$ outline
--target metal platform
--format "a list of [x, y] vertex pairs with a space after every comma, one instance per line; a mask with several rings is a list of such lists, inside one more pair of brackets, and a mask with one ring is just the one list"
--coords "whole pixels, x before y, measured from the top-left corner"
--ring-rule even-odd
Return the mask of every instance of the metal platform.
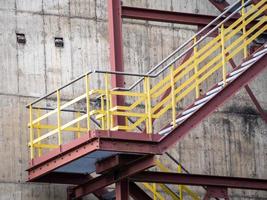
[[141, 133], [127, 132], [122, 132], [118, 131], [114, 132], [110, 131], [92, 131], [75, 140], [71, 141], [70, 143], [61, 145], [60, 147], [40, 157], [33, 159], [28, 170], [29, 174], [28, 181], [41, 182], [43, 176], [49, 176], [49, 173], [82, 174], [90, 174], [96, 171], [95, 164], [99, 161], [114, 155], [120, 154], [139, 155], [157, 155], [161, 154], [158, 143], [161, 136], [156, 134], [150, 135]]

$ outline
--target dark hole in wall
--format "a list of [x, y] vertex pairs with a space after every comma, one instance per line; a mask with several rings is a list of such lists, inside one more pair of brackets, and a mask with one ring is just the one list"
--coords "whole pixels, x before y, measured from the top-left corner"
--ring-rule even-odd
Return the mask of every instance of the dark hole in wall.
[[64, 41], [62, 37], [55, 37], [54, 39], [55, 45], [56, 47], [63, 48], [64, 46]]
[[26, 39], [25, 34], [21, 33], [16, 33], [17, 42], [20, 44], [26, 44]]

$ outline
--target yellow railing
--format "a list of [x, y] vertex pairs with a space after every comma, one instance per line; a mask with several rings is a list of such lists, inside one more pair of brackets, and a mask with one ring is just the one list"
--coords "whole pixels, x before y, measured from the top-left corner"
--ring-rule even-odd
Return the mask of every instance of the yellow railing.
[[[83, 94], [71, 100], [66, 100], [61, 97], [62, 87], [37, 102], [39, 103], [42, 101], [46, 102], [51, 95], [56, 95], [56, 107], [49, 110], [38, 107], [36, 101], [28, 105], [30, 118], [29, 116], [30, 139], [29, 143], [31, 159], [35, 157], [35, 151], [38, 150], [38, 157], [42, 154], [43, 150], [55, 148], [64, 143], [63, 132], [73, 132], [78, 137], [83, 133], [94, 129], [111, 130], [136, 131], [138, 127], [144, 127], [147, 133], [151, 135], [154, 131], [153, 121], [163, 117], [169, 111], [171, 112], [173, 126], [176, 126], [176, 105], [182, 100], [187, 97], [192, 96], [191, 92], [195, 93], [193, 101], [200, 96], [199, 88], [201, 84], [208, 82], [210, 77], [215, 73], [220, 75], [226, 85], [227, 66], [227, 62], [236, 57], [241, 53], [243, 58], [247, 57], [247, 48], [250, 43], [267, 30], [266, 20], [267, 16], [261, 16], [267, 8], [266, 0], [262, 0], [257, 5], [248, 7], [246, 13], [243, 8], [241, 17], [228, 27], [221, 25], [218, 30], [220, 34], [208, 42], [202, 38], [201, 43], [195, 36], [193, 40], [194, 44], [193, 49], [194, 55], [181, 65], [179, 59], [174, 61], [168, 68], [169, 72], [162, 80], [154, 81], [157, 76], [153, 75], [119, 74], [121, 75], [135, 77], [142, 77], [141, 86], [139, 91], [116, 90], [110, 86], [111, 78], [115, 73], [107, 72], [97, 72], [102, 74], [104, 86], [102, 89], [94, 89], [92, 86], [95, 81], [93, 78], [94, 73], [88, 73], [82, 76], [79, 80], [83, 80], [85, 86]], [[134, 118], [134, 123], [119, 124], [115, 124], [114, 119], [117, 117]], [[113, 99], [119, 96], [123, 96], [126, 100], [127, 104], [121, 105], [114, 105]], [[65, 113], [70, 111], [75, 113], [71, 120], [66, 121]], [[85, 109], [74, 109], [77, 104], [82, 104]], [[251, 22], [255, 23], [251, 27]], [[166, 90], [171, 92], [166, 94]], [[163, 99], [160, 98], [165, 94]], [[52, 119], [56, 116], [56, 120]]]
[[[163, 193], [168, 196], [173, 200], [183, 200], [184, 193], [185, 194], [189, 197], [194, 200], [198, 200], [202, 199], [198, 196], [198, 194], [193, 191], [188, 187], [184, 185], [178, 185], [178, 192], [176, 192], [169, 188], [167, 185], [163, 184], [157, 184], [153, 183], [151, 184], [147, 183], [143, 183], [143, 185], [146, 189], [152, 193], [153, 197], [154, 200], [165, 200]], [[158, 160], [157, 159], [156, 164], [157, 167], [160, 171], [165, 172], [170, 172], [170, 170], [166, 167], [165, 167], [163, 163]], [[178, 165], [177, 169], [178, 173], [183, 173], [181, 166], [182, 165]], [[161, 190], [157, 189], [160, 188]]]

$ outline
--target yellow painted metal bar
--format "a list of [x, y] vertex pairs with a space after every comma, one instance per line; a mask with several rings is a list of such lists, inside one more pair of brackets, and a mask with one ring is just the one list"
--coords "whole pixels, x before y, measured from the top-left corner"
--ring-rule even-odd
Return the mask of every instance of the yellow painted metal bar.
[[34, 144], [35, 149], [36, 148], [43, 149], [54, 149], [59, 147], [59, 145], [51, 144]]
[[124, 91], [110, 91], [110, 94], [113, 95], [129, 96], [134, 97], [144, 97], [147, 96], [143, 93], [134, 92]]
[[89, 132], [90, 128], [90, 121], [91, 123], [90, 116], [90, 93], [89, 95], [90, 87], [89, 76], [88, 73], [85, 77], [86, 91], [86, 102], [87, 118], [87, 129]]
[[[153, 186], [147, 183], [143, 183], [144, 187], [152, 192], [153, 195], [154, 193]], [[158, 192], [155, 193], [155, 194], [158, 199], [161, 200], [165, 200], [165, 198]]]
[[33, 159], [34, 157], [34, 150], [33, 141], [34, 137], [33, 122], [33, 112], [32, 105], [30, 105], [29, 109], [30, 113], [29, 113], [30, 129], [30, 158]]
[[[55, 134], [56, 133], [58, 133], [58, 129], [55, 129], [45, 134], [40, 137], [33, 140], [33, 144], [38, 143], [39, 141], [43, 141], [42, 140], [47, 138]], [[63, 130], [72, 125], [77, 123], [77, 122], [87, 118], [87, 114], [82, 115], [81, 117], [77, 118], [76, 119], [69, 122], [61, 126], [61, 130]]]
[[186, 186], [182, 186], [183, 191], [187, 194], [194, 200], [201, 200], [201, 199], [196, 192], [195, 192], [190, 189], [188, 189], [190, 188]]
[[[112, 112], [108, 112], [110, 113], [110, 129], [113, 127], [114, 123], [113, 124], [114, 120], [113, 113]], [[109, 92], [109, 99], [108, 97], [109, 103], [109, 108], [112, 108], [113, 107], [112, 96]]]
[[150, 79], [149, 77], [145, 77], [144, 83], [145, 87], [145, 91], [147, 95], [146, 102], [146, 106], [145, 104], [146, 108], [147, 122], [147, 128], [146, 126], [147, 132], [148, 134], [152, 134], [153, 130], [152, 120], [152, 116], [151, 107], [152, 107], [151, 102], [150, 85]]
[[[77, 122], [77, 127], [78, 131], [76, 133], [76, 138], [80, 138], [81, 134], [81, 132], [80, 121]], [[74, 113], [78, 116], [76, 117], [79, 118], [81, 116], [80, 113], [81, 112]], [[87, 116], [87, 121], [88, 119], [88, 114]], [[89, 117], [90, 119], [90, 114]]]
[[176, 103], [175, 98], [176, 100], [175, 89], [174, 74], [174, 66], [171, 66], [171, 75], [170, 73], [171, 79], [171, 88], [172, 104], [172, 117], [173, 127], [176, 127]]
[[[38, 124], [40, 125], [33, 125], [33, 128], [38, 129], [45, 129], [52, 130], [57, 129], [57, 126], [55, 125], [40, 124]], [[72, 132], [86, 132], [87, 130], [87, 128], [85, 128], [79, 127], [81, 128], [75, 127], [69, 127], [61, 130]]]
[[[75, 103], [85, 98], [86, 98], [86, 94], [84, 94], [68, 102], [60, 107], [60, 110], [62, 110]], [[43, 115], [39, 118], [35, 119], [33, 122], [33, 124], [37, 123], [37, 122], [42, 120], [52, 115], [53, 114], [57, 113], [58, 109], [58, 108], [55, 109], [49, 112], [44, 115]]]
[[152, 185], [153, 191], [153, 200], [157, 200], [157, 194], [156, 196], [157, 190], [157, 186], [154, 182]]
[[[182, 185], [178, 185], [179, 194], [180, 200], [183, 200], [183, 186]], [[177, 167], [178, 173], [182, 173], [182, 170], [181, 165], [178, 165]]]
[[166, 194], [167, 194], [174, 200], [180, 200], [180, 199], [176, 194], [175, 192], [174, 192], [164, 184], [158, 184]]
[[142, 123], [146, 118], [147, 117], [141, 117], [137, 120], [136, 121], [134, 124], [130, 125], [129, 130], [129, 131], [134, 129]]
[[225, 52], [225, 46], [224, 31], [224, 25], [221, 25], [221, 51], [222, 63], [222, 67], [223, 81], [225, 86], [226, 84], [226, 68], [225, 55], [226, 57]]
[[[38, 139], [41, 135], [41, 129], [39, 128], [37, 128], [37, 137]], [[40, 148], [38, 148], [38, 156], [40, 157], [42, 154], [42, 149]], [[39, 118], [41, 114], [41, 110], [39, 109], [37, 109], [37, 117]], [[37, 125], [39, 126], [40, 125], [40, 121], [39, 120]], [[40, 144], [40, 143], [41, 142], [37, 143]]]
[[57, 90], [57, 117], [58, 133], [58, 145], [61, 145], [62, 143], [61, 127], [61, 112], [60, 107], [61, 101], [60, 96], [60, 92], [61, 91]]
[[[200, 200], [200, 196], [199, 198], [198, 195], [187, 187], [188, 186], [182, 186], [183, 190], [188, 194], [195, 200]], [[164, 172], [170, 172], [170, 170], [166, 167], [158, 160], [156, 160], [156, 166], [159, 167], [160, 170]]]
[[[198, 77], [198, 63], [197, 50], [197, 46], [195, 46], [193, 51], [194, 51], [193, 55], [194, 59], [194, 73], [196, 76], [195, 80], [196, 84], [196, 89], [195, 87], [196, 93], [196, 99], [199, 98], [200, 94], [199, 90]], [[194, 44], [196, 44], [197, 40], [196, 36], [195, 38], [194, 36]]]
[[109, 113], [111, 114], [120, 116], [133, 117], [144, 117], [148, 115], [146, 113], [142, 113], [128, 112], [113, 111]]
[[106, 129], [109, 130], [110, 128], [110, 107], [109, 92], [109, 76], [106, 72], [106, 74], [104, 74], [105, 82], [105, 89], [106, 105]]
[[131, 106], [116, 106], [110, 109], [111, 111], [118, 110], [130, 111], [137, 107], [138, 105], [142, 105], [140, 104], [145, 101], [146, 95], [146, 93], [144, 97], [141, 97], [130, 105]]
[[[243, 32], [244, 36], [246, 33], [246, 26], [244, 25], [245, 23], [245, 17], [244, 19], [245, 13], [245, 7], [243, 7], [241, 11], [242, 18], [243, 20], [242, 19]], [[248, 55], [247, 47], [245, 45], [244, 50], [244, 57], [245, 59]], [[245, 1], [246, 0], [242, 0], [242, 5], [244, 5]]]
[[[101, 118], [101, 129], [104, 130], [106, 129], [106, 124], [105, 117], [104, 114]], [[104, 102], [104, 96], [101, 96], [101, 112], [105, 113]]]

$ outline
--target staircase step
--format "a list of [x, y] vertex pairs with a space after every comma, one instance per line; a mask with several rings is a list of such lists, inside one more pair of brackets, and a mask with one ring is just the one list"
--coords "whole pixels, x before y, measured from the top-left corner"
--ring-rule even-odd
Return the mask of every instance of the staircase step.
[[204, 103], [197, 105], [189, 109], [188, 109], [182, 113], [182, 116], [189, 114], [189, 113], [197, 111], [197, 110], [205, 104], [205, 101]]
[[214, 92], [214, 93], [199, 100], [194, 103], [194, 105], [198, 105], [202, 103], [206, 102], [219, 93], [219, 90], [218, 92]]
[[[226, 83], [228, 83], [232, 81], [237, 78], [240, 74], [241, 73], [234, 75], [229, 77], [229, 78], [226, 79]], [[224, 85], [224, 81], [222, 81], [218, 83], [219, 86]]]
[[216, 92], [220, 91], [223, 87], [224, 86], [221, 86], [217, 87], [211, 90], [206, 93], [206, 96], [208, 96]]
[[256, 57], [262, 54], [267, 53], [267, 48], [265, 46], [265, 48], [258, 52], [253, 55], [253, 57]]

